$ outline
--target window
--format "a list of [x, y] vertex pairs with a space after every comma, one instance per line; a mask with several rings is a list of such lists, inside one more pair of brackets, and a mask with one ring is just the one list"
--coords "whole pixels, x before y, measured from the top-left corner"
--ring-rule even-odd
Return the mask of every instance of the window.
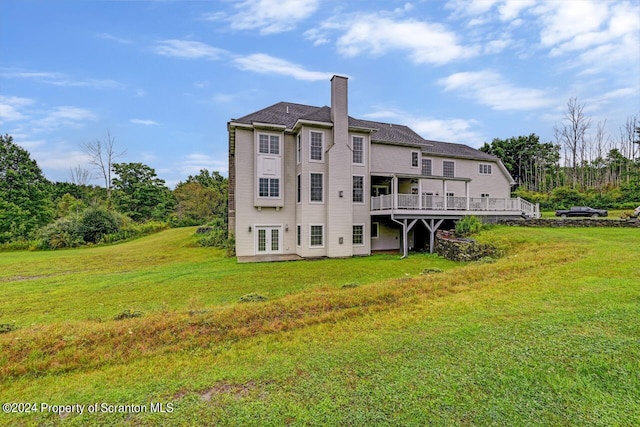
[[353, 191], [352, 195], [354, 203], [364, 203], [364, 176], [353, 176]]
[[479, 172], [480, 174], [491, 175], [492, 173], [492, 165], [490, 164], [479, 164]]
[[422, 159], [422, 175], [425, 176], [431, 176], [432, 174], [432, 160], [430, 159]]
[[362, 225], [353, 225], [353, 230], [352, 241], [353, 245], [364, 245], [364, 226]]
[[323, 173], [310, 173], [310, 202], [323, 202]]
[[298, 134], [297, 139], [297, 164], [300, 164], [301, 162], [302, 157], [301, 154], [301, 144], [302, 146], [301, 139], [301, 134]]
[[259, 137], [259, 154], [265, 154], [280, 155], [280, 139], [278, 135], [274, 135], [260, 134]]
[[267, 178], [259, 178], [259, 197], [266, 197], [279, 198], [279, 179]]
[[364, 164], [364, 141], [363, 137], [355, 137], [355, 135], [352, 139], [353, 157], [352, 163], [356, 164]]
[[297, 203], [301, 203], [301, 174], [298, 174], [297, 176], [296, 187], [296, 199]]
[[377, 222], [372, 222], [371, 225], [371, 238], [373, 239], [377, 239], [379, 236], [379, 223]]
[[301, 225], [297, 225], [296, 228], [296, 242], [297, 246], [301, 246]]
[[319, 132], [313, 132], [313, 130], [310, 134], [310, 160], [315, 161], [323, 161], [323, 133]]
[[310, 245], [315, 247], [319, 246], [323, 246], [323, 226], [321, 225], [311, 225], [310, 228]]
[[448, 161], [444, 160], [443, 163], [443, 176], [448, 177], [454, 177], [455, 175], [455, 162], [451, 161]]
[[411, 153], [411, 167], [414, 168], [418, 168], [419, 164], [419, 153], [414, 151], [412, 152]]

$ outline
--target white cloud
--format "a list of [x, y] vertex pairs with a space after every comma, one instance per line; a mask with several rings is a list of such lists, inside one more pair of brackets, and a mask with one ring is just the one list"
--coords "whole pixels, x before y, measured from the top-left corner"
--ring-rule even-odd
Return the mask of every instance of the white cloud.
[[206, 154], [200, 153], [193, 153], [185, 156], [184, 160], [180, 161], [178, 164], [179, 173], [184, 176], [195, 175], [199, 173], [202, 169], [206, 169], [210, 171], [217, 171], [222, 174], [226, 175], [228, 171], [228, 164], [227, 159], [220, 160]]
[[48, 112], [41, 118], [33, 120], [34, 131], [42, 131], [65, 127], [74, 128], [81, 127], [87, 122], [95, 120], [96, 118], [95, 114], [86, 109], [69, 106], [62, 106], [60, 107], [56, 107], [52, 110]]
[[35, 81], [40, 83], [63, 87], [91, 87], [97, 89], [124, 89], [126, 85], [111, 79], [78, 79], [63, 73], [53, 72], [2, 72], [0, 76], [4, 78], [13, 79], [26, 79]]
[[[460, 59], [474, 57], [479, 53], [477, 47], [460, 45], [457, 34], [438, 23], [430, 23], [411, 19], [398, 21], [394, 17], [379, 13], [354, 16], [345, 20], [330, 22], [325, 25], [325, 30], [332, 30], [338, 27], [345, 32], [337, 39], [337, 51], [348, 58], [364, 54], [381, 55], [394, 50], [406, 51], [413, 62], [420, 64], [425, 63], [440, 65]], [[315, 34], [308, 33], [307, 37], [326, 37], [324, 33], [320, 32]]]
[[133, 43], [130, 40], [115, 36], [111, 34], [105, 33], [96, 34], [96, 37], [106, 40], [113, 41], [120, 44], [129, 44]]
[[[319, 0], [245, 0], [234, 5], [238, 13], [226, 18], [230, 23], [232, 29], [239, 30], [249, 30], [258, 29], [261, 34], [265, 35], [283, 32], [291, 30], [296, 27], [298, 23], [304, 20], [313, 14], [318, 8], [319, 4]], [[219, 13], [208, 17], [212, 20], [220, 20], [222, 17]]]
[[134, 124], [138, 124], [148, 126], [154, 126], [159, 125], [159, 123], [155, 121], [151, 120], [139, 119], [130, 119], [130, 122]]
[[469, 145], [473, 147], [479, 147], [487, 138], [475, 130], [478, 126], [478, 121], [473, 119], [438, 119], [427, 117], [416, 116], [404, 111], [399, 111], [386, 109], [384, 110], [379, 110], [363, 115], [363, 118], [378, 121], [400, 122], [408, 126], [425, 139], [438, 141], [458, 143]]
[[33, 104], [33, 100], [27, 98], [12, 96], [0, 96], [0, 125], [8, 122], [24, 120], [26, 117], [23, 108]]
[[244, 71], [251, 71], [266, 74], [275, 74], [293, 77], [298, 80], [311, 81], [316, 81], [320, 80], [325, 81], [331, 78], [334, 73], [305, 70], [302, 66], [265, 54], [259, 53], [245, 56], [236, 57], [233, 61], [237, 67]]
[[487, 105], [495, 110], [530, 110], [548, 107], [558, 104], [555, 96], [545, 90], [518, 87], [507, 81], [498, 73], [488, 70], [476, 72], [467, 72], [455, 73], [436, 82], [447, 91], [455, 91], [470, 99], [474, 100], [479, 103]]
[[166, 56], [191, 59], [197, 59], [201, 58], [214, 60], [221, 59], [228, 54], [226, 50], [213, 47], [201, 42], [185, 40], [173, 40], [165, 40], [157, 42], [155, 49], [156, 53]]

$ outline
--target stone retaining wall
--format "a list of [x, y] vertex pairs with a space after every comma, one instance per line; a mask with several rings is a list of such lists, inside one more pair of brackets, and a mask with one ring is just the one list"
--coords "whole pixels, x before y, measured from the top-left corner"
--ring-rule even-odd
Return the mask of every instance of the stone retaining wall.
[[471, 239], [462, 239], [455, 237], [453, 232], [438, 230], [436, 234], [435, 245], [435, 252], [439, 255], [447, 259], [455, 261], [476, 261], [488, 257], [495, 258], [500, 256], [496, 248], [492, 246], [478, 243]]
[[615, 219], [603, 219], [581, 218], [572, 218], [560, 219], [546, 218], [544, 219], [537, 219], [503, 220], [498, 222], [501, 224], [511, 226], [538, 227], [617, 227], [640, 228], [640, 220], [636, 219], [621, 220]]

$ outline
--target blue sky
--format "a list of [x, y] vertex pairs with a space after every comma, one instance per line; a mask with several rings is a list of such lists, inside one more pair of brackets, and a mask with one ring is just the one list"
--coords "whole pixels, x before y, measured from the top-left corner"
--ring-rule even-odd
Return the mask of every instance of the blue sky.
[[171, 186], [204, 168], [227, 174], [227, 122], [280, 101], [322, 106], [330, 104], [330, 79], [333, 74], [349, 76], [349, 112], [353, 117], [408, 125], [425, 138], [466, 144], [476, 148], [493, 139], [536, 133], [545, 141], [553, 141], [553, 127], [562, 121], [568, 99], [575, 96], [595, 125], [603, 122], [613, 143], [628, 117], [640, 114], [640, 1], [565, 0], [387, 1], [288, 0], [203, 1], [1, 0], [0, 5], [0, 130], [28, 150], [50, 180], [69, 181], [71, 168], [79, 166], [91, 169], [81, 144], [114, 136], [116, 148], [127, 152], [119, 161], [146, 163]]

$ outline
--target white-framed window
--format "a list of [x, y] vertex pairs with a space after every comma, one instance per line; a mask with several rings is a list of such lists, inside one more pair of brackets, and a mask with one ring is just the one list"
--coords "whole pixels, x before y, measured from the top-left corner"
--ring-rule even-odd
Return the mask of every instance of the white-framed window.
[[324, 132], [310, 131], [310, 161], [319, 162], [323, 162], [324, 144]]
[[359, 136], [353, 136], [352, 139], [352, 154], [353, 152], [352, 161], [353, 164], [361, 165], [365, 163], [364, 158], [364, 138]]
[[300, 164], [302, 159], [302, 141], [301, 134], [298, 134], [297, 136], [296, 151], [297, 155], [296, 153], [297, 164]]
[[452, 161], [443, 160], [443, 176], [448, 177], [455, 177], [455, 163], [456, 162]]
[[432, 160], [423, 158], [422, 161], [422, 167], [421, 174], [424, 176], [431, 176], [432, 174]]
[[323, 202], [323, 173], [310, 173], [310, 202], [321, 203]]
[[414, 168], [418, 168], [419, 166], [419, 159], [420, 153], [416, 151], [412, 151], [411, 154], [411, 167]]
[[279, 178], [259, 178], [259, 197], [270, 198], [280, 198], [279, 185]]
[[372, 222], [371, 225], [371, 238], [374, 239], [378, 239], [379, 235], [379, 223], [377, 222]]
[[355, 224], [357, 225], [353, 225], [352, 242], [353, 246], [363, 246], [364, 244], [364, 225], [360, 224]]
[[324, 229], [323, 225], [310, 225], [310, 243], [309, 243], [311, 247], [324, 247], [324, 237], [323, 233]]
[[258, 150], [260, 154], [280, 155], [280, 136], [272, 134], [259, 134], [259, 148]]
[[301, 186], [302, 182], [301, 181], [301, 174], [297, 174], [296, 185], [296, 201], [297, 203], [301, 203], [301, 191], [302, 193]]
[[479, 164], [479, 174], [486, 175], [491, 175], [492, 173], [492, 165], [490, 164], [481, 164], [483, 163]]
[[354, 175], [352, 178], [353, 184], [352, 197], [353, 203], [364, 203], [364, 176]]
[[301, 226], [299, 223], [296, 227], [296, 244], [299, 248], [301, 245], [302, 233]]

